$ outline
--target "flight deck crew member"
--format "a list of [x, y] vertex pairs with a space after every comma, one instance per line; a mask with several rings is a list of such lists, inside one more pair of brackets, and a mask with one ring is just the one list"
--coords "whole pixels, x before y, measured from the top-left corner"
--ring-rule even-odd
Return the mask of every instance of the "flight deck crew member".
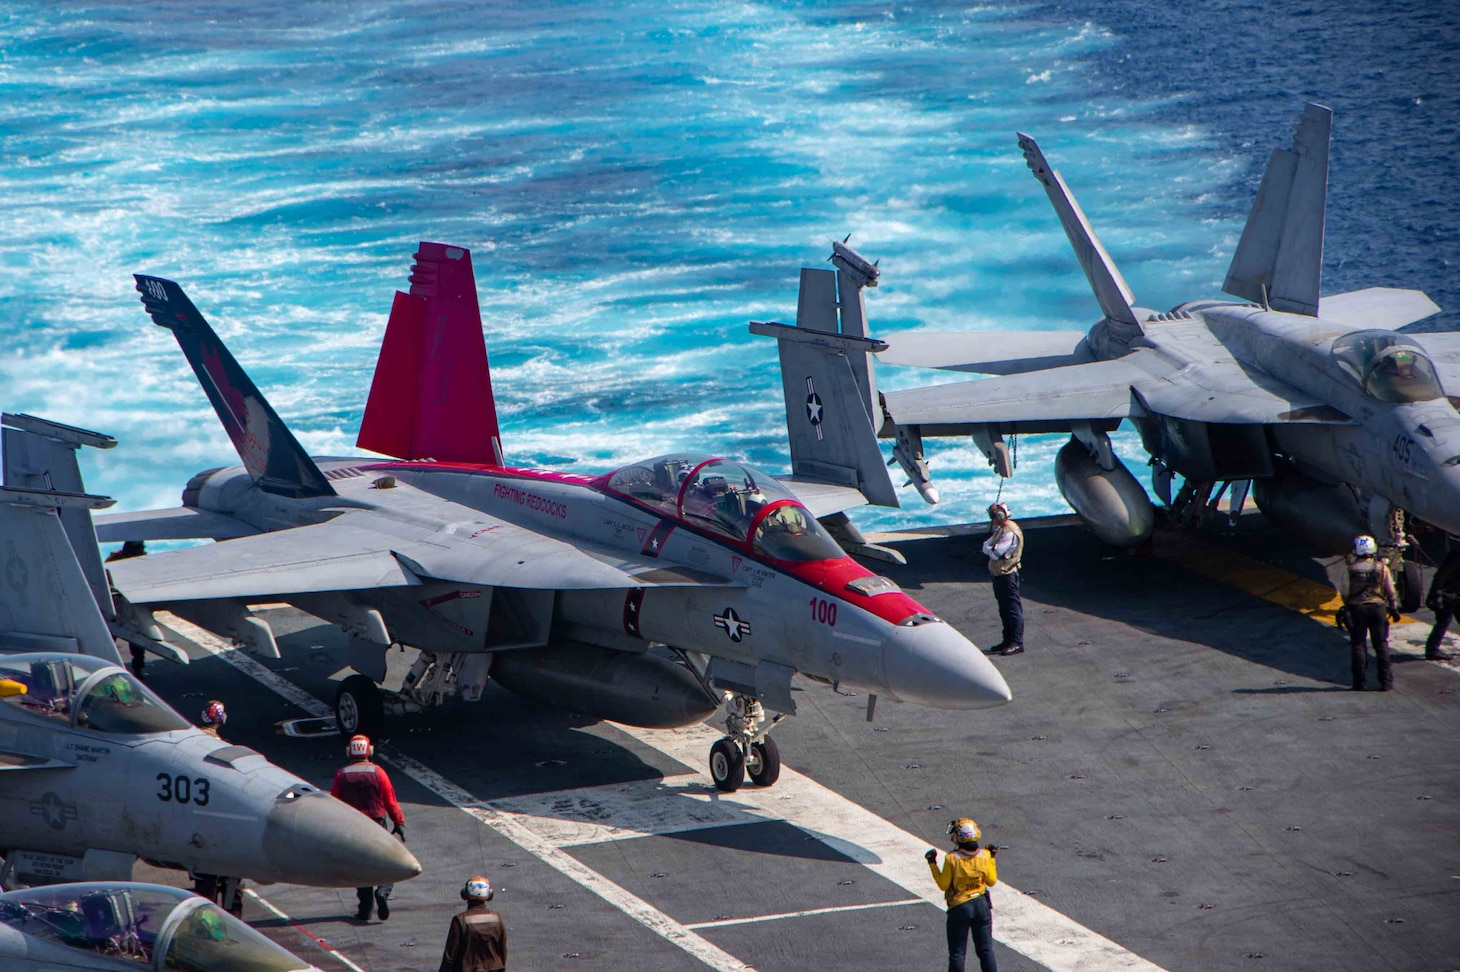
[[461, 898], [467, 903], [467, 908], [453, 917], [443, 952], [439, 972], [498, 972], [506, 968], [507, 948], [505, 926], [501, 916], [487, 905], [494, 893], [489, 880], [483, 876], [473, 876], [467, 880], [460, 893]]
[[[387, 829], [394, 823], [394, 833], [405, 843], [405, 821], [390, 780], [383, 768], [372, 762], [373, 748], [367, 736], [355, 735], [349, 741], [347, 751], [351, 762], [337, 771], [331, 791], [332, 795], [357, 809]], [[394, 885], [356, 888], [359, 907], [356, 918], [362, 921], [370, 920], [373, 905], [382, 921], [388, 920], [390, 912], [388, 901]]]
[[1362, 691], [1366, 688], [1365, 673], [1367, 662], [1366, 635], [1370, 642], [1376, 657], [1380, 690], [1389, 692], [1393, 684], [1388, 641], [1388, 622], [1400, 618], [1394, 584], [1387, 565], [1377, 558], [1377, 544], [1372, 536], [1363, 535], [1354, 539], [1352, 555], [1346, 558], [1346, 589], [1344, 593], [1344, 604], [1349, 614], [1352, 684], [1353, 691]]
[[990, 533], [982, 548], [983, 553], [988, 557], [993, 589], [1002, 625], [1002, 641], [986, 650], [988, 654], [1011, 655], [1023, 652], [1024, 625], [1020, 589], [1020, 571], [1024, 542], [1021, 527], [1011, 518], [1009, 508], [1006, 503], [996, 502], [987, 509], [990, 520]]
[[981, 849], [979, 843], [980, 831], [973, 819], [961, 818], [951, 822], [947, 831], [956, 849], [946, 855], [941, 870], [937, 863], [937, 851], [930, 849], [925, 856], [937, 886], [944, 892], [947, 903], [946, 933], [949, 953], [948, 972], [964, 972], [968, 938], [971, 932], [982, 972], [997, 972], [992, 933], [992, 906], [988, 890], [998, 882], [994, 848]]
[[1425, 603], [1435, 616], [1434, 624], [1426, 642], [1424, 658], [1432, 660], [1449, 660], [1452, 656], [1440, 647], [1443, 638], [1460, 605], [1460, 544], [1450, 549], [1433, 578]]
[[227, 720], [226, 710], [222, 702], [217, 700], [211, 700], [200, 713], [200, 727], [203, 732], [221, 740], [220, 730]]

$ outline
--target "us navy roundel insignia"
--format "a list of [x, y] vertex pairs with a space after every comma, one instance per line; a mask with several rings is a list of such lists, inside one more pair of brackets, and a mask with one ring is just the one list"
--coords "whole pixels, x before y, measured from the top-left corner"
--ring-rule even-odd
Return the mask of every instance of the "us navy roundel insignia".
[[722, 615], [715, 615], [713, 619], [716, 626], [726, 631], [732, 642], [740, 642], [744, 636], [751, 633], [751, 624], [738, 616], [732, 607], [727, 607]]
[[824, 437], [821, 428], [824, 413], [822, 401], [815, 390], [812, 378], [808, 376], [806, 380], [808, 395], [806, 399], [806, 405], [809, 423], [816, 429], [818, 441]]

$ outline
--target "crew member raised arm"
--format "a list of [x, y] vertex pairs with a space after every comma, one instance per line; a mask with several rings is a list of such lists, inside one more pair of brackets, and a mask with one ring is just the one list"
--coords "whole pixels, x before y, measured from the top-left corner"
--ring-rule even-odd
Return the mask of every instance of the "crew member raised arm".
[[945, 856], [941, 870], [937, 862], [937, 851], [930, 849], [925, 856], [937, 886], [943, 891], [948, 906], [946, 928], [949, 957], [948, 972], [964, 972], [968, 939], [971, 932], [982, 972], [997, 972], [992, 935], [992, 905], [988, 890], [998, 882], [994, 848], [980, 848], [980, 829], [973, 819], [961, 818], [949, 823], [948, 834], [956, 849]]

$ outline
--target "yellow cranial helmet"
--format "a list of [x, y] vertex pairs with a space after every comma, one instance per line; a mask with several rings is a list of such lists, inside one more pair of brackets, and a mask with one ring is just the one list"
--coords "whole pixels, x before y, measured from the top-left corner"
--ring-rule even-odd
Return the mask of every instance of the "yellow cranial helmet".
[[959, 818], [950, 822], [946, 833], [959, 844], [977, 842], [980, 838], [982, 832], [976, 822], [970, 818]]

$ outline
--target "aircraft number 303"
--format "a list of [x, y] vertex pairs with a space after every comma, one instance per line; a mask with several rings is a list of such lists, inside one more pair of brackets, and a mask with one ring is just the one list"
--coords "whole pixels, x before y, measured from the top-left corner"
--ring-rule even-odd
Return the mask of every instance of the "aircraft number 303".
[[166, 773], [159, 773], [156, 778], [159, 784], [158, 799], [164, 802], [191, 803], [199, 807], [208, 806], [210, 795], [210, 781], [206, 778], [191, 779], [185, 775], [172, 776]]
[[835, 627], [837, 615], [837, 603], [821, 598], [811, 598], [809, 602], [813, 621]]

